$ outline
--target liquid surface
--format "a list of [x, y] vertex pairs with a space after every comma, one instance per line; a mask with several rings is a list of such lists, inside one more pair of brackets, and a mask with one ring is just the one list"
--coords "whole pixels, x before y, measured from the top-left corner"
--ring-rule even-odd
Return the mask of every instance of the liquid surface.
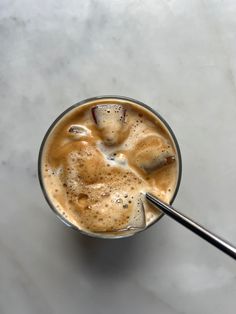
[[145, 108], [129, 101], [113, 99], [101, 99], [77, 107], [68, 112], [57, 123], [51, 131], [43, 148], [41, 169], [44, 187], [51, 202], [59, 214], [79, 229], [89, 233], [124, 234], [133, 233], [144, 228], [152, 223], [162, 214], [145, 200], [145, 193], [150, 192], [166, 202], [170, 202], [175, 191], [178, 178], [178, 160], [174, 143], [167, 129], [155, 115]]

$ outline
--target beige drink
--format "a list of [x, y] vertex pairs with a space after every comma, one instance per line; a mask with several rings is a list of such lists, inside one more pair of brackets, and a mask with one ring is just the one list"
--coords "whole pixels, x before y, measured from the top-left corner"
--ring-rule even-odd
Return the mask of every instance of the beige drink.
[[106, 97], [89, 100], [78, 106], [74, 106], [61, 117], [52, 127], [44, 140], [39, 160], [40, 164], [39, 173], [43, 189], [47, 199], [55, 211], [67, 222], [83, 232], [97, 236], [107, 237], [126, 236], [144, 229], [154, 222], [160, 217], [161, 213], [150, 205], [145, 198], [145, 193], [150, 192], [169, 204], [173, 198], [178, 186], [180, 174], [180, 157], [176, 142], [167, 126], [156, 114], [132, 100], [124, 98], [110, 98]]

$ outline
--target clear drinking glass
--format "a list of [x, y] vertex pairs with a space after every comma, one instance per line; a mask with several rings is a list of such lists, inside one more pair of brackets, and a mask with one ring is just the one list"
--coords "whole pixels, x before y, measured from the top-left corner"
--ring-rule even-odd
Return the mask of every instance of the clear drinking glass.
[[116, 234], [114, 233], [95, 233], [79, 229], [78, 227], [74, 225], [58, 212], [48, 194], [47, 189], [44, 183], [42, 172], [42, 157], [44, 152], [44, 148], [47, 141], [54, 128], [57, 124], [60, 121], [69, 113], [78, 107], [82, 105], [94, 103], [94, 105], [102, 101], [106, 102], [119, 101], [123, 101], [130, 102], [138, 106], [143, 107], [155, 115], [167, 132], [172, 140], [173, 144], [174, 144], [177, 155], [176, 159], [178, 167], [178, 175], [174, 192], [170, 204], [172, 204], [177, 194], [179, 187], [181, 179], [182, 169], [182, 165], [180, 149], [176, 138], [173, 131], [168, 124], [162, 117], [160, 114], [150, 107], [143, 103], [134, 99], [122, 96], [112, 96], [100, 96], [87, 99], [79, 102], [65, 110], [62, 114], [59, 115], [49, 128], [44, 137], [40, 147], [38, 161], [38, 176], [42, 191], [50, 207], [61, 221], [70, 227], [81, 232], [82, 233], [91, 236], [101, 238], [113, 238], [111, 239], [128, 237], [145, 230], [158, 221], [164, 215], [163, 213], [155, 220], [150, 224], [143, 229], [139, 230], [134, 230]]

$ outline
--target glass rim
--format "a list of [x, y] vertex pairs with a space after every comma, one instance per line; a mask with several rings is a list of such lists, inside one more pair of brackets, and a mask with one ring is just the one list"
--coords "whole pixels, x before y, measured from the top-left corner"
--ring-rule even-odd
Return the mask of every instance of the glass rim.
[[62, 222], [69, 227], [85, 235], [96, 238], [107, 239], [117, 239], [130, 237], [135, 235], [146, 230], [152, 226], [160, 220], [165, 214], [161, 213], [154, 221], [143, 229], [135, 231], [134, 233], [122, 235], [120, 234], [108, 237], [104, 234], [100, 233], [90, 233], [81, 229], [73, 224], [57, 211], [55, 207], [48, 194], [44, 185], [41, 166], [42, 164], [42, 157], [45, 144], [52, 130], [57, 123], [68, 113], [72, 110], [80, 106], [93, 101], [105, 99], [112, 99], [128, 101], [132, 102], [141, 106], [145, 108], [155, 115], [164, 125], [167, 129], [174, 143], [175, 147], [178, 157], [178, 176], [176, 184], [175, 191], [171, 199], [170, 204], [173, 203], [177, 195], [180, 185], [182, 174], [182, 161], [180, 148], [177, 140], [175, 135], [173, 131], [165, 119], [155, 110], [142, 102], [132, 98], [124, 96], [114, 95], [105, 95], [101, 96], [97, 96], [88, 98], [78, 102], [64, 110], [51, 124], [47, 130], [44, 136], [40, 146], [38, 158], [38, 177], [41, 188], [44, 196], [48, 204], [51, 209]]

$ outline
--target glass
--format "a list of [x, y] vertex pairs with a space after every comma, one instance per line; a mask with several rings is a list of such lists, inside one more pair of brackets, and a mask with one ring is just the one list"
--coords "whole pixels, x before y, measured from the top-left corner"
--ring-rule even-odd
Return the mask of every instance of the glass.
[[172, 198], [169, 204], [172, 204], [178, 192], [179, 187], [181, 179], [182, 171], [182, 165], [180, 149], [176, 138], [173, 131], [168, 124], [159, 113], [158, 113], [150, 107], [143, 103], [134, 99], [122, 96], [99, 96], [83, 100], [70, 107], [57, 117], [55, 121], [51, 125], [45, 135], [41, 144], [39, 152], [38, 163], [38, 176], [42, 191], [50, 207], [54, 212], [60, 220], [68, 226], [82, 233], [93, 237], [102, 238], [113, 238], [111, 239], [128, 237], [145, 230], [155, 223], [165, 215], [162, 213], [150, 224], [143, 229], [140, 230], [130, 231], [121, 234], [101, 233], [96, 233], [85, 231], [80, 229], [69, 221], [57, 211], [48, 194], [46, 188], [44, 184], [42, 173], [42, 158], [45, 145], [49, 136], [58, 122], [68, 113], [79, 106], [87, 104], [93, 102], [96, 106], [96, 103], [104, 100], [110, 101], [115, 100], [127, 101], [145, 108], [155, 115], [164, 127], [170, 136], [174, 144], [177, 155], [178, 167], [178, 176], [174, 193]]

